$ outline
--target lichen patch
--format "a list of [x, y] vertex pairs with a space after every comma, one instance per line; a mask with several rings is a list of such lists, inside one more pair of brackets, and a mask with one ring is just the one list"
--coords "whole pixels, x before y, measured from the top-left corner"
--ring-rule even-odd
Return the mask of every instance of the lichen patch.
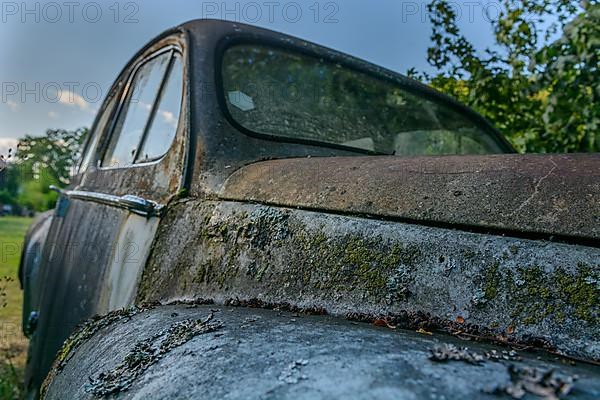
[[168, 353], [172, 350], [184, 344], [198, 335], [213, 332], [222, 328], [222, 324], [219, 320], [212, 322], [213, 315], [212, 313], [205, 319], [187, 319], [173, 323], [170, 327], [149, 338], [137, 342], [131, 350], [118, 365], [109, 371], [100, 373], [97, 377], [90, 377], [91, 386], [88, 390], [96, 396], [105, 397], [125, 391], [151, 366], [155, 364]]

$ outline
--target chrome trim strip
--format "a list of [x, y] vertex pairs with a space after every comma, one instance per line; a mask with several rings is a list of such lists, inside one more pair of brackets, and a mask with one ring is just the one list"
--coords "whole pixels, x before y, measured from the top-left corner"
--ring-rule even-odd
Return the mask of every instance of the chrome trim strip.
[[125, 209], [137, 214], [149, 217], [154, 216], [160, 216], [165, 206], [156, 202], [131, 195], [117, 196], [103, 193], [74, 190], [63, 191], [65, 196], [71, 199], [84, 200]]

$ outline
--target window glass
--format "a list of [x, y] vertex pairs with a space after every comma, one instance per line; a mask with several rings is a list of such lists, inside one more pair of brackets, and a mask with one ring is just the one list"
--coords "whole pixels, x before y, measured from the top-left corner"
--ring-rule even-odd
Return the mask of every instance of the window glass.
[[181, 58], [178, 54], [174, 59], [168, 79], [166, 83], [155, 114], [146, 137], [143, 143], [136, 162], [148, 162], [162, 157], [169, 149], [174, 139], [179, 119], [182, 101], [183, 83], [183, 71]]
[[97, 125], [92, 133], [80, 166], [79, 171], [84, 172], [93, 161], [94, 163], [94, 159], [99, 141], [105, 130], [112, 114], [114, 110], [118, 96], [114, 95], [110, 100], [104, 112], [98, 121]]
[[125, 102], [121, 110], [110, 140], [108, 148], [102, 163], [103, 167], [121, 167], [130, 165], [134, 162], [141, 139], [149, 117], [171, 57], [171, 53], [167, 52], [152, 59], [139, 68], [132, 81], [131, 86]]
[[259, 134], [338, 145], [381, 154], [479, 154], [504, 152], [493, 136], [467, 116], [451, 108], [447, 105], [408, 91], [399, 85], [322, 59], [262, 45], [239, 45], [227, 49], [223, 58], [222, 72], [224, 97], [230, 114], [242, 127]]

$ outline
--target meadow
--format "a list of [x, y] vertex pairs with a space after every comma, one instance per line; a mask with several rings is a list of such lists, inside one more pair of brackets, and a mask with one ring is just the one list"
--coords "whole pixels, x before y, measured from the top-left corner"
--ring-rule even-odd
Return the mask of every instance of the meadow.
[[20, 399], [22, 395], [23, 374], [25, 365], [28, 340], [23, 335], [21, 328], [21, 316], [22, 294], [18, 278], [18, 267], [25, 233], [32, 220], [28, 218], [10, 217], [0, 217], [0, 400]]

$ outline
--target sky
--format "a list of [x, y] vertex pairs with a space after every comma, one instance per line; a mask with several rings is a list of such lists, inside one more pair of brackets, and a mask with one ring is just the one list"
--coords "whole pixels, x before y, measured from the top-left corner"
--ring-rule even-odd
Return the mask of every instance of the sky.
[[[0, 154], [4, 154], [24, 135], [40, 136], [49, 128], [73, 129], [90, 125], [108, 90], [120, 71], [137, 50], [163, 31], [186, 21], [199, 18], [215, 18], [247, 23], [282, 32], [327, 46], [402, 73], [412, 67], [431, 71], [425, 59], [431, 31], [426, 12], [426, 0], [262, 0], [248, 1], [152, 0], [122, 1], [108, 0], [86, 1], [1, 1], [0, 6]], [[497, 15], [499, 2], [490, 1], [458, 0], [453, 3], [458, 11], [460, 27], [479, 50], [492, 44], [491, 18]]]

